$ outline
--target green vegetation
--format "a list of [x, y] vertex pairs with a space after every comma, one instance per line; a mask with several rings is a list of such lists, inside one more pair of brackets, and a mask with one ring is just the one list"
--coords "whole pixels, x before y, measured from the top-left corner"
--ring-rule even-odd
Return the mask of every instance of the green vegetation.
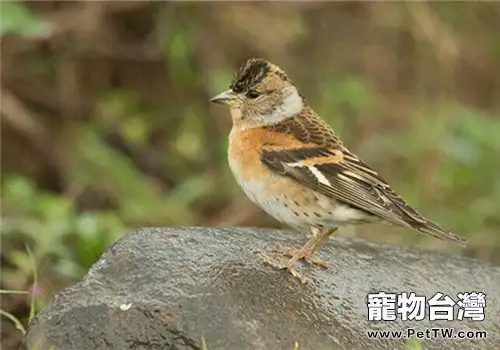
[[416, 338], [412, 338], [412, 339], [408, 341], [405, 345], [405, 350], [423, 350], [423, 348], [421, 342]]
[[[486, 259], [498, 257], [500, 241], [500, 177], [500, 136], [500, 29], [498, 19], [500, 8], [496, 3], [386, 3], [309, 3], [299, 4], [197, 3], [119, 2], [103, 7], [98, 2], [57, 4], [53, 2], [2, 2], [0, 34], [4, 36], [2, 46], [2, 220], [0, 228], [2, 243], [2, 325], [6, 349], [16, 346], [28, 322], [34, 311], [43, 307], [57, 291], [79, 280], [112, 242], [137, 227], [198, 225], [217, 226], [279, 226], [247, 200], [231, 176], [226, 160], [227, 136], [231, 123], [227, 110], [208, 104], [208, 98], [228, 87], [234, 70], [249, 56], [260, 55], [284, 66], [316, 110], [337, 130], [348, 146], [374, 167], [421, 212], [468, 238], [472, 244], [464, 253]], [[354, 235], [382, 242], [458, 251], [457, 247], [382, 224], [343, 229], [340, 235]]]

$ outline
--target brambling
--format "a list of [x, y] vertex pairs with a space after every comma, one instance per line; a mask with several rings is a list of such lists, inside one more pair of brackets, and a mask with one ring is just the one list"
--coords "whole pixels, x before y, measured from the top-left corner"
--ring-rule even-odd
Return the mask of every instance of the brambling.
[[426, 233], [440, 239], [466, 244], [466, 240], [428, 220], [407, 204], [387, 183], [381, 176], [358, 157], [347, 149], [336, 134], [313, 110], [282, 69], [262, 59], [252, 58], [241, 66], [228, 90], [214, 97], [209, 101], [229, 106], [233, 124], [229, 137], [229, 151], [228, 155], [230, 167], [237, 181], [251, 200], [276, 219], [299, 230], [312, 230], [312, 236], [301, 249], [279, 247], [278, 251], [291, 258], [285, 262], [265, 255], [265, 261], [275, 267], [288, 270], [304, 283], [306, 279], [296, 271], [296, 263], [302, 259], [327, 268], [327, 263], [314, 256], [317, 251], [340, 226], [384, 221]]

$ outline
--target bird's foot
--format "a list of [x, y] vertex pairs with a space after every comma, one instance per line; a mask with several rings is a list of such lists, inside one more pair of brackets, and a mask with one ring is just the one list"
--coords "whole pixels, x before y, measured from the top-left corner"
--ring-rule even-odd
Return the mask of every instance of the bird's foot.
[[321, 267], [326, 269], [330, 266], [328, 262], [317, 257], [312, 253], [308, 251], [304, 251], [303, 249], [293, 248], [283, 246], [279, 245], [273, 246], [273, 251], [292, 258], [291, 260], [304, 260]]
[[274, 257], [267, 254], [261, 254], [261, 255], [263, 262], [269, 265], [279, 269], [285, 269], [287, 270], [296, 278], [302, 283], [304, 284], [308, 282], [308, 279], [297, 271], [295, 266], [295, 262], [290, 259], [291, 260], [286, 260], [278, 259]]

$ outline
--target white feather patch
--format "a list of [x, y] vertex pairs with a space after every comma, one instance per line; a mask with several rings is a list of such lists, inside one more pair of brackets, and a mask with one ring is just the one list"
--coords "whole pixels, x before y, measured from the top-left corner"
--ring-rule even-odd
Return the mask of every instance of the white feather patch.
[[317, 179], [320, 183], [325, 184], [323, 185], [331, 186], [331, 184], [327, 178], [314, 166], [308, 166], [309, 169]]
[[334, 217], [336, 221], [341, 222], [348, 222], [354, 220], [358, 220], [363, 218], [363, 216], [361, 212], [348, 206], [343, 205], [339, 205], [334, 208], [332, 212], [332, 217]]
[[287, 92], [285, 92], [286, 96], [284, 98], [283, 103], [269, 114], [263, 115], [263, 119], [268, 123], [272, 124], [280, 122], [298, 113], [302, 110], [304, 106], [304, 102], [298, 91], [294, 86]]
[[306, 165], [299, 162], [295, 162], [297, 163], [289, 163], [288, 165], [292, 167], [307, 167], [316, 178], [319, 182], [327, 186], [331, 186], [331, 184], [327, 178], [322, 174], [320, 170], [319, 170], [313, 165]]

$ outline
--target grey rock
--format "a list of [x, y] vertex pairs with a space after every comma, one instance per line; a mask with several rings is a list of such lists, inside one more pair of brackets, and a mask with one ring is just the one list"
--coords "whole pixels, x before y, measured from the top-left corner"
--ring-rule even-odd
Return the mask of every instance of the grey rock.
[[[251, 350], [262, 349], [294, 349], [294, 343], [298, 342], [300, 350], [343, 349], [404, 349], [409, 340], [370, 340], [365, 333], [370, 330], [405, 330], [412, 327], [418, 330], [441, 327], [459, 330], [484, 330], [488, 332], [487, 340], [463, 340], [425, 339], [420, 341], [424, 349], [500, 349], [500, 267], [473, 259], [407, 248], [374, 244], [358, 240], [333, 238], [318, 252], [321, 257], [330, 261], [332, 267], [324, 269], [301, 262], [300, 271], [312, 280], [304, 286], [288, 273], [263, 264], [258, 254], [275, 243], [298, 247], [305, 238], [284, 231], [255, 229], [219, 229], [203, 228], [163, 229], [151, 228], [129, 233], [107, 250], [81, 282], [60, 292], [46, 309], [39, 313], [30, 326], [26, 339], [26, 347], [32, 349], [164, 349], [202, 349], [202, 336], [210, 350], [219, 349]], [[410, 321], [374, 322], [367, 319], [367, 293], [378, 292], [414, 292], [429, 297], [439, 292], [455, 297], [459, 292], [484, 292], [486, 296], [485, 320], [481, 322], [465, 321]]]

